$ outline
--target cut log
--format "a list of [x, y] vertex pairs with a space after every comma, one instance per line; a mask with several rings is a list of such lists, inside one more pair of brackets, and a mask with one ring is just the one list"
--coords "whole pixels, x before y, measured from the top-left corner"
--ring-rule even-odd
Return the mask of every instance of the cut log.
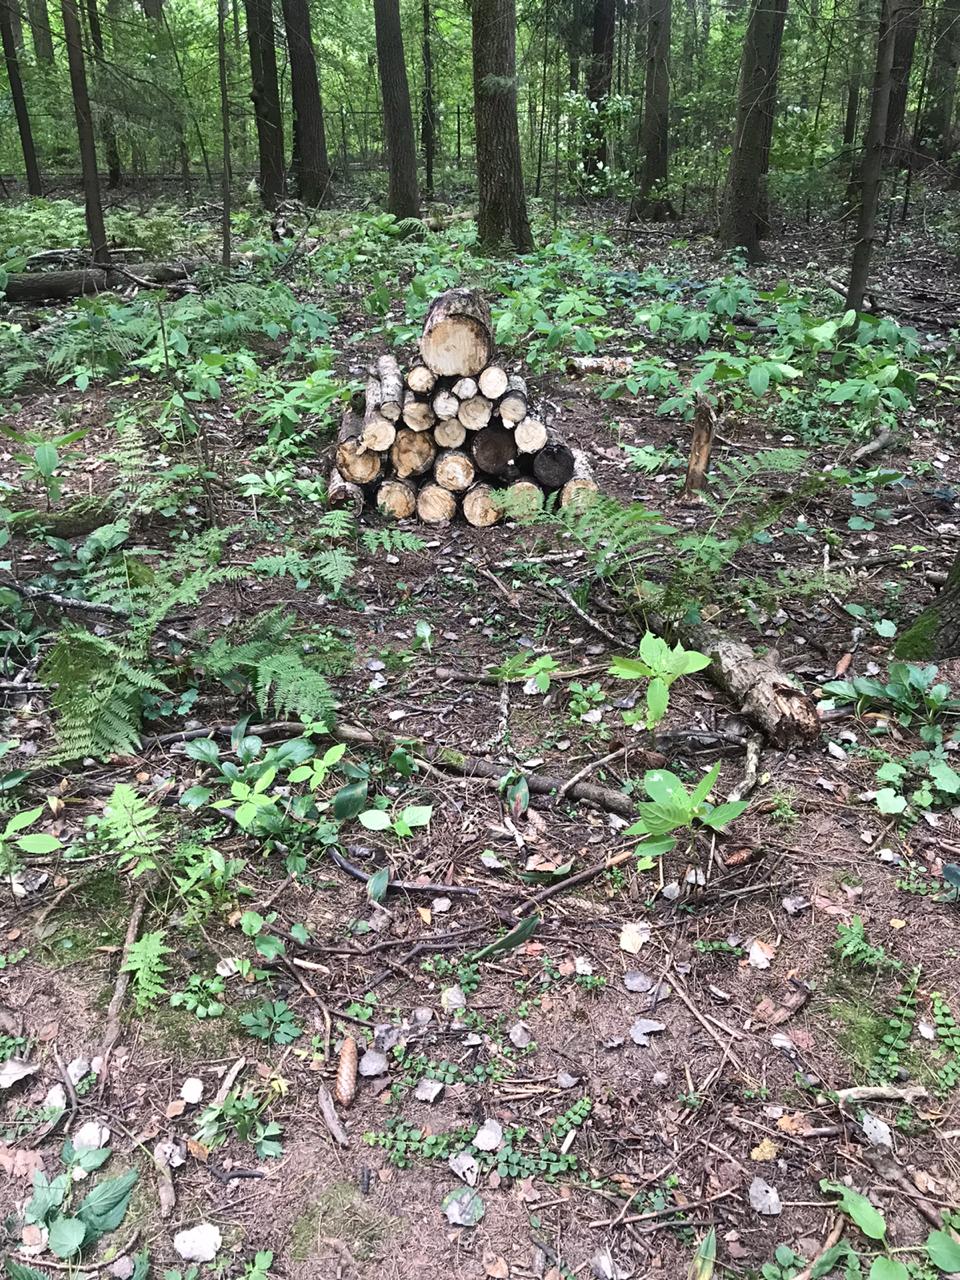
[[538, 514], [543, 508], [545, 500], [544, 492], [536, 482], [523, 478], [513, 483], [500, 494], [507, 517], [520, 519]]
[[365, 386], [363, 409], [364, 416], [371, 416], [379, 411], [383, 396], [382, 384], [372, 369], [368, 374]]
[[417, 513], [420, 520], [427, 524], [434, 525], [448, 524], [457, 513], [457, 502], [453, 493], [437, 484], [431, 482], [426, 484], [420, 489], [417, 499]]
[[442, 448], [459, 448], [466, 439], [467, 433], [466, 429], [458, 419], [454, 418], [449, 420], [437, 423], [434, 429], [434, 438], [438, 446]]
[[695, 503], [701, 501], [702, 490], [706, 487], [714, 437], [717, 423], [716, 413], [706, 398], [697, 392], [693, 424], [693, 432], [686, 476], [680, 500]]
[[458, 419], [468, 430], [477, 431], [484, 427], [490, 422], [493, 408], [492, 402], [482, 395], [478, 394], [469, 399], [462, 400], [459, 407]]
[[420, 342], [420, 352], [424, 363], [438, 376], [475, 377], [490, 361], [493, 349], [489, 307], [479, 293], [468, 289], [451, 289], [437, 296], [428, 309]]
[[440, 390], [433, 397], [432, 406], [436, 415], [439, 420], [449, 420], [457, 417], [460, 406], [458, 398], [450, 390]]
[[399, 520], [410, 518], [417, 510], [417, 491], [412, 485], [404, 481], [391, 479], [383, 482], [378, 489], [376, 501], [378, 509], [381, 515]]
[[534, 457], [533, 470], [536, 479], [547, 489], [552, 490], [560, 488], [573, 478], [575, 466], [573, 453], [571, 449], [552, 433], [548, 433], [548, 441]]
[[560, 490], [560, 506], [564, 507], [572, 505], [580, 508], [592, 501], [592, 495], [596, 494], [599, 488], [586, 455], [582, 450], [573, 449], [574, 461], [574, 475]]
[[467, 523], [476, 528], [488, 527], [498, 522], [504, 516], [503, 505], [493, 487], [484, 483], [474, 485], [463, 497], [463, 513]]
[[453, 492], [463, 492], [472, 485], [475, 475], [475, 468], [470, 456], [462, 450], [456, 449], [442, 452], [437, 458], [434, 468], [434, 479], [438, 485]]
[[395, 440], [397, 430], [395, 424], [377, 411], [365, 420], [361, 436], [364, 448], [382, 452], [388, 450]]
[[58, 300], [128, 287], [132, 284], [150, 287], [185, 280], [204, 263], [200, 259], [168, 263], [147, 262], [107, 268], [94, 267], [69, 271], [11, 273], [6, 279], [6, 286], [0, 286], [0, 296], [10, 303], [54, 300]]
[[430, 469], [436, 456], [436, 448], [430, 433], [414, 431], [408, 428], [400, 428], [389, 455], [396, 477], [402, 479], [426, 474]]
[[473, 458], [478, 468], [489, 475], [500, 476], [506, 473], [517, 454], [517, 445], [513, 433], [500, 425], [490, 425], [477, 432], [473, 438], [471, 448]]
[[397, 359], [391, 355], [383, 355], [376, 361], [376, 372], [382, 388], [382, 396], [379, 408], [382, 415], [391, 421], [396, 422], [402, 411], [404, 403], [404, 382]]
[[500, 401], [498, 411], [504, 423], [518, 423], [526, 416], [528, 407], [528, 399], [526, 383], [518, 374], [508, 378], [507, 388]]
[[726, 635], [707, 623], [680, 628], [679, 637], [685, 647], [707, 654], [711, 658], [710, 677], [734, 698], [745, 716], [754, 722], [775, 745], [781, 748], [815, 741], [820, 735], [821, 727], [815, 703], [794, 682], [775, 659], [756, 657], [749, 645]]
[[360, 515], [364, 506], [364, 495], [362, 490], [357, 484], [347, 481], [335, 466], [331, 471], [328, 478], [327, 493], [327, 503], [329, 507], [348, 510], [356, 516]]
[[536, 454], [546, 445], [548, 438], [548, 432], [546, 426], [539, 418], [527, 416], [517, 423], [513, 433], [519, 453]]
[[380, 477], [383, 466], [383, 456], [375, 451], [367, 449], [362, 442], [363, 421], [359, 416], [349, 409], [344, 413], [338, 435], [338, 442], [336, 452], [336, 467], [346, 481], [361, 485], [370, 483]]
[[461, 401], [468, 400], [478, 395], [479, 391], [478, 383], [473, 378], [463, 377], [456, 381], [451, 388], [452, 393]]
[[429, 402], [418, 399], [414, 392], [407, 391], [403, 407], [403, 420], [406, 426], [415, 431], [427, 431], [433, 426], [437, 416]]
[[506, 371], [501, 365], [490, 364], [480, 374], [478, 378], [479, 392], [489, 399], [495, 401], [499, 399], [508, 388], [509, 379]]
[[628, 377], [633, 371], [633, 360], [629, 357], [599, 356], [582, 356], [568, 358], [566, 365], [566, 371], [569, 376], [576, 377], [582, 377], [595, 374], [601, 374], [612, 377]]
[[415, 365], [408, 372], [406, 378], [406, 385], [417, 394], [427, 395], [433, 390], [436, 382], [436, 375], [424, 365]]

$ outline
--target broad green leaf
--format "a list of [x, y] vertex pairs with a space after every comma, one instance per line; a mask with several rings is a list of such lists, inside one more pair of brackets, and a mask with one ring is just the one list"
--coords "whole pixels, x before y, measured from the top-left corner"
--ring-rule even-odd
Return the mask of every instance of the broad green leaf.
[[338, 790], [334, 796], [332, 804], [333, 815], [339, 822], [355, 818], [360, 814], [367, 800], [368, 790], [368, 782], [364, 779], [349, 783]]
[[751, 388], [758, 397], [765, 395], [769, 387], [770, 379], [770, 372], [768, 367], [764, 364], [758, 364], [751, 367], [748, 377], [749, 384]]
[[240, 926], [243, 933], [249, 937], [256, 937], [262, 929], [265, 923], [264, 917], [254, 910], [248, 910], [243, 912], [240, 918]]
[[18, 838], [16, 844], [24, 852], [31, 854], [46, 854], [54, 852], [62, 847], [60, 839], [44, 833], [31, 833]]
[[379, 903], [384, 900], [389, 885], [390, 873], [390, 867], [382, 867], [368, 878], [366, 887], [368, 898], [375, 903]]
[[693, 790], [690, 800], [692, 810], [696, 812], [707, 798], [715, 785], [720, 773], [720, 765], [718, 761], [704, 776]]
[[704, 823], [712, 829], [716, 830], [737, 818], [748, 808], [748, 801], [736, 801], [732, 802], [725, 802], [715, 807], [703, 819]]
[[7, 821], [4, 832], [4, 836], [10, 836], [17, 832], [29, 826], [39, 818], [43, 812], [43, 805], [31, 810], [22, 812], [14, 815]]
[[939, 1270], [948, 1274], [960, 1273], [960, 1242], [952, 1235], [944, 1230], [930, 1232], [926, 1242], [927, 1252], [931, 1260]]
[[48, 478], [52, 476], [57, 467], [59, 461], [57, 449], [51, 443], [42, 443], [34, 449], [34, 459], [37, 470], [41, 476]]
[[202, 807], [208, 803], [213, 793], [210, 789], [196, 784], [184, 791], [179, 800], [180, 806], [190, 809], [196, 809]]
[[87, 1231], [85, 1224], [77, 1218], [58, 1216], [53, 1222], [49, 1231], [48, 1245], [52, 1252], [62, 1259], [72, 1258], [78, 1255], [83, 1244]]
[[33, 1194], [24, 1211], [24, 1219], [26, 1223], [39, 1225], [44, 1223], [54, 1209], [59, 1208], [63, 1203], [71, 1182], [70, 1174], [62, 1174], [50, 1181], [44, 1172], [38, 1171], [34, 1174]]
[[826, 1178], [820, 1181], [820, 1187], [823, 1192], [836, 1194], [840, 1201], [839, 1206], [869, 1238], [878, 1240], [883, 1238], [886, 1232], [886, 1222], [881, 1212], [873, 1206], [865, 1196], [842, 1184], [832, 1182]]
[[267, 960], [274, 960], [285, 953], [285, 947], [282, 939], [273, 934], [268, 933], [258, 935], [255, 940], [255, 950]]
[[903, 813], [907, 807], [907, 800], [892, 788], [886, 787], [877, 791], [875, 798], [878, 810], [885, 815], [897, 815]]
[[219, 762], [220, 750], [216, 742], [210, 738], [199, 738], [191, 742], [187, 743], [184, 749], [184, 754], [193, 759], [203, 763], [214, 765]]
[[646, 694], [647, 708], [647, 729], [654, 729], [665, 716], [669, 702], [669, 688], [665, 681], [659, 677], [652, 679], [648, 686]]
[[8, 1256], [4, 1260], [4, 1266], [7, 1277], [11, 1280], [50, 1280], [49, 1272], [42, 1272], [34, 1268], [18, 1262]]
[[390, 829], [392, 825], [391, 817], [386, 811], [378, 809], [369, 809], [359, 814], [359, 822], [365, 829], [373, 831], [382, 831]]
[[960, 775], [944, 760], [935, 760], [929, 765], [928, 770], [930, 776], [940, 791], [950, 795], [956, 795], [960, 790]]
[[432, 805], [423, 805], [419, 806], [408, 806], [403, 809], [401, 816], [409, 827], [427, 826], [431, 820], [433, 811]]
[[512, 818], [518, 818], [525, 813], [529, 805], [529, 787], [526, 777], [520, 775], [507, 789], [506, 795]]
[[474, 962], [513, 950], [527, 942], [533, 936], [541, 921], [541, 916], [534, 914], [524, 919], [505, 935], [473, 954], [469, 959]]
[[138, 1179], [138, 1171], [132, 1167], [126, 1173], [99, 1183], [82, 1202], [77, 1210], [77, 1216], [98, 1236], [116, 1229], [122, 1221], [127, 1209], [133, 1188]]
[[909, 1280], [909, 1274], [903, 1263], [891, 1258], [882, 1256], [877, 1258], [873, 1261], [869, 1274], [869, 1280]]

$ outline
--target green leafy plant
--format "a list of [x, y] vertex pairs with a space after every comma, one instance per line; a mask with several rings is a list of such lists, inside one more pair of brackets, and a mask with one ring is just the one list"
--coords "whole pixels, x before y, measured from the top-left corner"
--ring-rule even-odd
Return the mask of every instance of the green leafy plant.
[[834, 943], [834, 952], [839, 959], [854, 968], [879, 970], [884, 969], [900, 969], [900, 963], [888, 955], [882, 946], [875, 946], [869, 942], [862, 917], [854, 916], [848, 926], [840, 922], [837, 926], [837, 937]]
[[[650, 800], [637, 804], [637, 821], [625, 830], [625, 834], [657, 838], [666, 837], [679, 830], [692, 831], [698, 824], [716, 831], [746, 812], [748, 801], [730, 801], [714, 805], [707, 800], [719, 776], [720, 764], [715, 764], [692, 791], [688, 791], [680, 779], [669, 771], [660, 769], [649, 771], [644, 775], [643, 787]], [[663, 852], [672, 847], [672, 841], [664, 847], [651, 845], [647, 850], [650, 854]]]
[[134, 999], [138, 1010], [144, 1011], [166, 995], [166, 976], [170, 969], [164, 958], [171, 953], [171, 949], [165, 945], [166, 930], [159, 930], [144, 933], [128, 950], [121, 969], [130, 974]]
[[221, 999], [225, 989], [224, 980], [218, 976], [208, 979], [194, 973], [189, 978], [185, 989], [170, 996], [170, 1006], [175, 1007], [182, 1007], [195, 1015], [198, 1019], [217, 1018], [225, 1012], [225, 1006]]
[[282, 1128], [277, 1122], [263, 1119], [268, 1100], [253, 1090], [242, 1092], [232, 1089], [221, 1103], [214, 1103], [204, 1109], [199, 1118], [196, 1140], [209, 1150], [214, 1150], [221, 1146], [232, 1136], [252, 1145], [260, 1158], [275, 1158], [282, 1155]]
[[67, 1140], [60, 1157], [67, 1170], [50, 1180], [41, 1169], [34, 1174], [33, 1195], [24, 1208], [24, 1221], [48, 1230], [47, 1246], [58, 1258], [78, 1262], [83, 1251], [120, 1226], [126, 1213], [139, 1174], [134, 1168], [121, 1175], [98, 1182], [76, 1206], [72, 1206], [75, 1184], [71, 1172], [74, 1168], [87, 1174], [101, 1167], [111, 1155], [110, 1147], [79, 1151]]
[[253, 1010], [241, 1015], [239, 1020], [241, 1024], [250, 1035], [263, 1041], [282, 1045], [291, 1043], [303, 1034], [302, 1028], [298, 1023], [294, 1014], [284, 1000], [264, 1002]]
[[[660, 637], [648, 632], [640, 640], [638, 658], [615, 657], [611, 662], [610, 673], [618, 678], [631, 680], [640, 679], [647, 681], [645, 729], [652, 731], [663, 719], [668, 709], [670, 688], [679, 677], [705, 669], [710, 663], [710, 657], [701, 653], [684, 649], [679, 642], [672, 648]], [[623, 713], [625, 724], [637, 724], [641, 719], [643, 713], [628, 711]]]
[[880, 1043], [868, 1069], [869, 1079], [880, 1084], [888, 1083], [897, 1077], [900, 1067], [901, 1056], [911, 1036], [916, 1019], [917, 1009], [916, 989], [920, 975], [920, 969], [916, 968], [898, 992], [892, 1013], [886, 1023]]
[[382, 808], [374, 808], [362, 811], [358, 816], [359, 823], [369, 831], [391, 831], [399, 838], [407, 838], [412, 836], [415, 828], [428, 826], [432, 817], [433, 809], [431, 805], [407, 805], [393, 816]]
[[18, 854], [39, 855], [54, 853], [60, 850], [62, 845], [58, 838], [42, 832], [26, 832], [26, 828], [30, 827], [40, 819], [44, 812], [43, 806], [12, 815], [8, 818], [0, 835], [0, 874], [7, 875], [18, 866]]

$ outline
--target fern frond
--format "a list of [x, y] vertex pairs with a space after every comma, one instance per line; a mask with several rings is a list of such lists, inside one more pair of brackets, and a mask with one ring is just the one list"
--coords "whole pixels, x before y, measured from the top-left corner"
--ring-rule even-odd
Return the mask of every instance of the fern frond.
[[261, 713], [265, 714], [271, 704], [279, 716], [294, 716], [306, 722], [326, 720], [335, 709], [336, 702], [327, 680], [317, 671], [307, 664], [302, 656], [292, 650], [263, 658], [256, 666], [254, 677], [254, 690]]
[[130, 973], [134, 999], [138, 1011], [144, 1011], [166, 995], [165, 975], [170, 971], [164, 959], [172, 950], [165, 945], [165, 930], [146, 932], [131, 946], [123, 962], [122, 971]]
[[335, 594], [341, 590], [343, 586], [353, 575], [356, 565], [356, 559], [341, 547], [333, 547], [317, 552], [311, 561], [311, 565], [316, 574], [328, 587]]
[[159, 809], [149, 803], [127, 784], [118, 784], [111, 794], [97, 828], [98, 838], [117, 854], [120, 865], [136, 860], [132, 875], [136, 876], [155, 867], [154, 857], [162, 838], [162, 830], [157, 821]]
[[389, 553], [398, 552], [418, 552], [424, 549], [424, 540], [417, 535], [390, 526], [382, 528], [367, 530], [361, 535], [361, 542], [365, 550], [372, 554], [382, 551]]

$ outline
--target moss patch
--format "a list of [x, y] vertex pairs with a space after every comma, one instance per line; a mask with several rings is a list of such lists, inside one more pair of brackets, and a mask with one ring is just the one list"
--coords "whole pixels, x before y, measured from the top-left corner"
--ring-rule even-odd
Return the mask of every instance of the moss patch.
[[307, 1205], [291, 1227], [291, 1257], [298, 1262], [306, 1262], [323, 1250], [322, 1238], [341, 1240], [357, 1261], [366, 1261], [376, 1256], [383, 1244], [399, 1225], [398, 1220], [384, 1213], [362, 1195], [357, 1186], [344, 1182], [336, 1182], [327, 1187], [316, 1200]]

